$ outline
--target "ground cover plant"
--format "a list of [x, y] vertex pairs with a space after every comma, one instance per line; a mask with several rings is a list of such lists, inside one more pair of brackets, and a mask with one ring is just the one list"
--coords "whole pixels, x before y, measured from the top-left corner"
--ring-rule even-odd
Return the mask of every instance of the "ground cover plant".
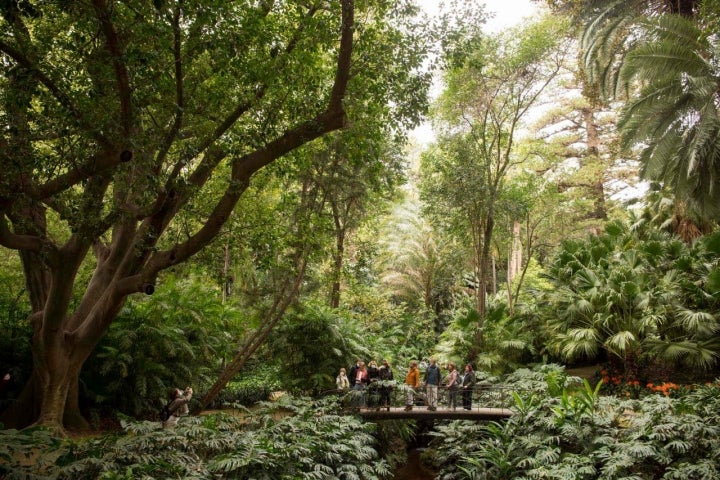
[[[651, 392], [635, 400], [602, 395], [586, 381], [566, 377], [559, 391], [554, 391], [559, 376], [546, 368], [518, 371], [510, 380], [530, 388], [527, 393], [516, 395], [515, 415], [505, 422], [482, 424], [467, 422], [454, 422], [438, 427], [431, 445], [431, 458], [438, 469], [440, 480], [513, 478], [518, 479], [711, 479], [720, 477], [720, 446], [717, 441], [720, 431], [720, 386], [716, 383], [687, 388], [670, 396]], [[543, 384], [543, 378], [550, 378], [552, 382], [545, 382], [545, 394], [529, 393]]]
[[330, 399], [318, 403], [287, 397], [277, 402], [263, 404], [258, 410], [239, 415], [221, 413], [184, 418], [176, 429], [163, 430], [158, 422], [124, 420], [122, 432], [79, 440], [53, 438], [46, 429], [0, 430], [0, 477], [10, 479], [29, 479], [54, 478], [71, 480], [92, 479], [180, 478], [185, 479], [328, 479], [341, 478], [369, 480], [389, 477], [389, 466], [377, 453], [372, 424], [367, 424], [352, 416], [337, 415], [337, 403]]

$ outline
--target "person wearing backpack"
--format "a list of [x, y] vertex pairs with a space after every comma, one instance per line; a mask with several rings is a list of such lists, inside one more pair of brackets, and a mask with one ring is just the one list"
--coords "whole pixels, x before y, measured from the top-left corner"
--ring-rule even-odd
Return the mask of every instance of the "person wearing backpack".
[[[180, 417], [189, 415], [189, 409], [188, 404], [192, 397], [193, 391], [192, 387], [187, 387], [184, 391], [179, 389], [175, 388], [170, 391], [170, 399], [166, 407], [167, 413], [165, 413], [170, 415], [163, 422], [163, 428], [171, 428], [176, 426], [180, 418]], [[164, 416], [161, 411], [161, 419]]]

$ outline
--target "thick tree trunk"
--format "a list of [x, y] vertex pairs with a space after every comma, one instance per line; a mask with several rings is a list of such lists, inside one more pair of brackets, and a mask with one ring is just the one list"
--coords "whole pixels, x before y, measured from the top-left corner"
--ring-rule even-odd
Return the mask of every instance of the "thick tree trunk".
[[[43, 425], [62, 435], [66, 429], [73, 431], [82, 431], [89, 428], [89, 424], [83, 416], [79, 405], [79, 378], [83, 365], [109, 327], [110, 319], [114, 318], [124, 302], [125, 296], [112, 299], [106, 296], [95, 300], [93, 319], [88, 321], [93, 327], [83, 328], [83, 322], [71, 316], [63, 316], [63, 320], [53, 320], [49, 317], [43, 317], [44, 327], [38, 327], [41, 315], [37, 314], [31, 317], [31, 322], [37, 327], [32, 339], [33, 369], [31, 376], [19, 397], [13, 405], [0, 415], [0, 419], [7, 427], [22, 428], [32, 425]], [[72, 281], [72, 275], [68, 276], [68, 282]], [[50, 301], [46, 309], [52, 309]], [[61, 312], [65, 308], [56, 308]]]
[[0, 420], [7, 428], [23, 428], [34, 424], [48, 427], [57, 433], [62, 433], [65, 428], [74, 431], [83, 431], [88, 429], [89, 425], [79, 409], [79, 375], [86, 357], [68, 345], [61, 345], [50, 349], [43, 355], [34, 354], [34, 365], [32, 375], [17, 400], [0, 416]]

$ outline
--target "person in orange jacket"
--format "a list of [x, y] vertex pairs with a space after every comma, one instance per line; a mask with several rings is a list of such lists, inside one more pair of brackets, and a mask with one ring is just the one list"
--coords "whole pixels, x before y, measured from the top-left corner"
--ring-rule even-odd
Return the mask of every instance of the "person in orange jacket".
[[411, 387], [407, 390], [407, 394], [405, 410], [407, 411], [412, 410], [414, 402], [414, 390], [420, 386], [420, 372], [418, 366], [418, 362], [414, 360], [410, 362], [408, 371], [406, 375], [405, 384]]

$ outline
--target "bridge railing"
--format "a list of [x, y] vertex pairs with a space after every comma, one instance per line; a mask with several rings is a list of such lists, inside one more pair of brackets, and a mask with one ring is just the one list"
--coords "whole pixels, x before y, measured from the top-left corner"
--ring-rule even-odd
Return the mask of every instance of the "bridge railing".
[[[419, 407], [427, 406], [427, 391], [424, 385], [416, 389], [412, 389], [407, 385], [393, 381], [382, 381], [374, 383], [363, 389], [350, 389], [346, 391], [339, 390], [326, 393], [333, 393], [343, 396], [343, 402], [346, 407], [353, 408], [371, 408], [404, 407], [407, 403], [408, 393], [413, 392], [413, 405]], [[515, 389], [507, 385], [495, 384], [476, 384], [471, 390], [471, 409], [488, 408], [510, 408], [515, 404], [512, 394]], [[444, 386], [438, 386], [438, 408], [449, 408], [452, 391]], [[463, 408], [463, 388], [454, 389], [457, 409]]]

